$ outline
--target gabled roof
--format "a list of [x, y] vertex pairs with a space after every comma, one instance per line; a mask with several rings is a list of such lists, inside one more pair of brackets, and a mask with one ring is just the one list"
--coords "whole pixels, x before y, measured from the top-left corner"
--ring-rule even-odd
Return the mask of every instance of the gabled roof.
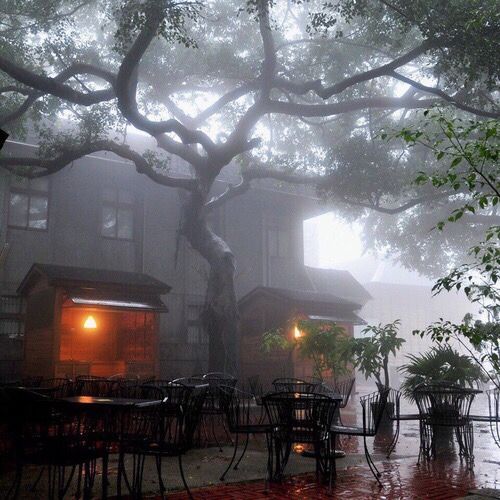
[[25, 294], [29, 288], [41, 278], [45, 277], [50, 285], [57, 285], [69, 287], [89, 287], [115, 289], [122, 289], [124, 288], [147, 294], [167, 294], [172, 289], [169, 285], [146, 274], [132, 272], [113, 270], [66, 266], [47, 264], [34, 263], [17, 289], [18, 294]]
[[363, 305], [373, 297], [370, 294], [354, 277], [348, 270], [324, 269], [304, 266], [307, 275], [311, 283], [313, 290], [323, 293], [330, 293], [334, 295], [339, 296], [346, 300], [354, 302], [358, 304]]
[[310, 303], [336, 305], [343, 306], [350, 309], [359, 309], [361, 306], [357, 303], [341, 298], [333, 294], [306, 290], [285, 289], [270, 287], [258, 286], [239, 300], [239, 306], [261, 294], [265, 294], [296, 303]]

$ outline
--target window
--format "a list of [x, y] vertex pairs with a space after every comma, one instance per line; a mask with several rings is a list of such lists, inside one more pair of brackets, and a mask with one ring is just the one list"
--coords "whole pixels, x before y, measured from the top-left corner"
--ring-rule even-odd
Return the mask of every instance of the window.
[[201, 323], [200, 319], [200, 315], [203, 309], [203, 305], [187, 305], [187, 342], [190, 344], [208, 344], [208, 336], [204, 330]]
[[285, 258], [289, 256], [289, 233], [287, 230], [275, 228], [269, 228], [268, 231], [268, 255], [271, 257], [276, 257]]
[[49, 180], [45, 177], [32, 179], [13, 177], [11, 183], [9, 205], [8, 226], [21, 229], [46, 230], [48, 226]]
[[103, 192], [103, 200], [101, 226], [101, 234], [106, 237], [127, 240], [132, 240], [134, 233], [134, 222], [135, 200], [133, 193], [124, 190], [113, 188], [105, 188]]
[[23, 319], [24, 315], [24, 305], [21, 297], [14, 295], [0, 295], [0, 335], [5, 335], [11, 337], [21, 336], [24, 332], [24, 323]]

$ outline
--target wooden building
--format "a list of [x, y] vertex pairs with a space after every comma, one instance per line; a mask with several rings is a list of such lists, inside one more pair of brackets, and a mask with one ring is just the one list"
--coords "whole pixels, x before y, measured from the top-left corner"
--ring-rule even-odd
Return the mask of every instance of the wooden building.
[[353, 336], [353, 325], [361, 325], [365, 322], [355, 313], [361, 308], [362, 304], [347, 300], [327, 292], [321, 292], [309, 290], [301, 290], [283, 289], [268, 287], [257, 287], [239, 301], [241, 319], [240, 364], [241, 378], [245, 380], [250, 377], [258, 376], [266, 386], [275, 378], [282, 377], [301, 377], [313, 375], [312, 361], [299, 359], [294, 352], [278, 352], [270, 354], [263, 354], [261, 348], [263, 333], [276, 328], [285, 328], [290, 339], [301, 334], [294, 323], [295, 318], [316, 320], [320, 322], [334, 322], [345, 329], [348, 336]]
[[74, 377], [78, 375], [112, 376], [117, 375], [146, 377], [159, 374], [159, 314], [168, 310], [160, 298], [171, 290], [168, 285], [145, 274], [120, 271], [40, 264], [34, 263], [17, 290], [26, 299], [26, 311], [23, 372], [24, 376], [41, 375], [48, 377]]

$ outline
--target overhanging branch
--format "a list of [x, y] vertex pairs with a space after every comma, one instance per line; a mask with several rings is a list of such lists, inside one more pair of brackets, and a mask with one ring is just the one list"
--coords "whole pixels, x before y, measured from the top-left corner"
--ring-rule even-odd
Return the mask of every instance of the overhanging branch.
[[51, 159], [46, 159], [34, 157], [0, 157], [0, 166], [14, 173], [19, 173], [19, 167], [34, 167], [30, 170], [21, 174], [29, 178], [34, 178], [41, 177], [53, 174], [61, 170], [70, 163], [90, 154], [102, 151], [107, 151], [112, 152], [117, 155], [134, 163], [138, 173], [144, 174], [157, 183], [166, 186], [194, 190], [196, 186], [195, 179], [175, 177], [163, 174], [157, 171], [147, 162], [145, 158], [138, 153], [132, 150], [129, 146], [106, 140], [102, 140], [87, 144], [83, 144], [77, 147], [71, 148], [60, 148], [60, 155]]

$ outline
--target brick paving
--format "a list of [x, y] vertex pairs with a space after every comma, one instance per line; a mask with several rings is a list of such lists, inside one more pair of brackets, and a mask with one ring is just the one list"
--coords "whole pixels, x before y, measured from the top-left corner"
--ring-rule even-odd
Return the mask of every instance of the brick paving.
[[[373, 450], [381, 460], [376, 462], [382, 473], [383, 489], [378, 486], [366, 465], [352, 466], [339, 471], [336, 483], [330, 496], [326, 486], [317, 484], [315, 474], [302, 474], [289, 477], [280, 484], [271, 484], [267, 492], [263, 480], [194, 489], [193, 494], [196, 500], [215, 499], [239, 500], [318, 499], [335, 498], [339, 499], [424, 500], [450, 500], [463, 498], [470, 490], [478, 488], [496, 488], [500, 494], [500, 450], [494, 445], [486, 424], [476, 424], [475, 464], [472, 471], [458, 458], [454, 445], [435, 460], [417, 465], [418, 443], [418, 431], [415, 423], [402, 424], [401, 437], [394, 455], [388, 460], [379, 453], [386, 449], [388, 437], [378, 437], [373, 444]], [[343, 441], [343, 447], [349, 454], [356, 454], [361, 451], [360, 442], [355, 438]], [[176, 492], [169, 495], [170, 500], [183, 500], [188, 498], [185, 492]]]
[[[379, 487], [368, 468], [364, 459], [362, 442], [355, 438], [344, 439], [341, 446], [347, 453], [347, 459], [339, 460], [337, 480], [330, 497], [326, 486], [317, 483], [315, 474], [311, 472], [314, 468], [314, 460], [295, 456], [287, 470], [291, 474], [280, 484], [274, 484], [266, 491], [264, 477], [266, 452], [263, 440], [252, 441], [249, 451], [238, 471], [231, 471], [226, 484], [220, 484], [218, 479], [231, 455], [231, 447], [225, 447], [222, 453], [216, 448], [193, 450], [187, 454], [185, 461], [187, 477], [195, 499], [233, 500], [322, 499], [330, 498], [345, 499], [419, 500], [428, 499], [435, 500], [458, 499], [466, 496], [468, 491], [478, 488], [490, 488], [500, 490], [500, 450], [494, 443], [486, 423], [475, 423], [474, 428], [476, 461], [472, 472], [457, 454], [456, 445], [452, 445], [446, 453], [441, 452], [436, 460], [417, 465], [419, 440], [418, 423], [405, 421], [401, 425], [401, 436], [394, 453], [389, 460], [384, 455], [392, 433], [382, 433], [374, 439], [369, 439], [369, 447], [382, 474], [383, 489]], [[176, 461], [166, 461], [163, 468], [167, 486], [177, 491], [169, 491], [168, 498], [172, 500], [183, 500], [188, 498], [186, 492], [178, 490], [181, 486]], [[152, 463], [147, 467], [144, 484], [145, 498], [156, 499], [162, 498], [154, 494], [158, 489], [154, 467]], [[5, 474], [0, 473], [0, 499], [4, 487], [10, 484], [12, 472], [7, 469]], [[21, 498], [45, 498], [43, 484], [38, 491], [30, 496], [24, 487]], [[112, 457], [110, 483], [116, 483], [116, 457]], [[98, 499], [100, 477], [97, 477], [93, 495]], [[27, 471], [27, 480], [35, 474]]]

